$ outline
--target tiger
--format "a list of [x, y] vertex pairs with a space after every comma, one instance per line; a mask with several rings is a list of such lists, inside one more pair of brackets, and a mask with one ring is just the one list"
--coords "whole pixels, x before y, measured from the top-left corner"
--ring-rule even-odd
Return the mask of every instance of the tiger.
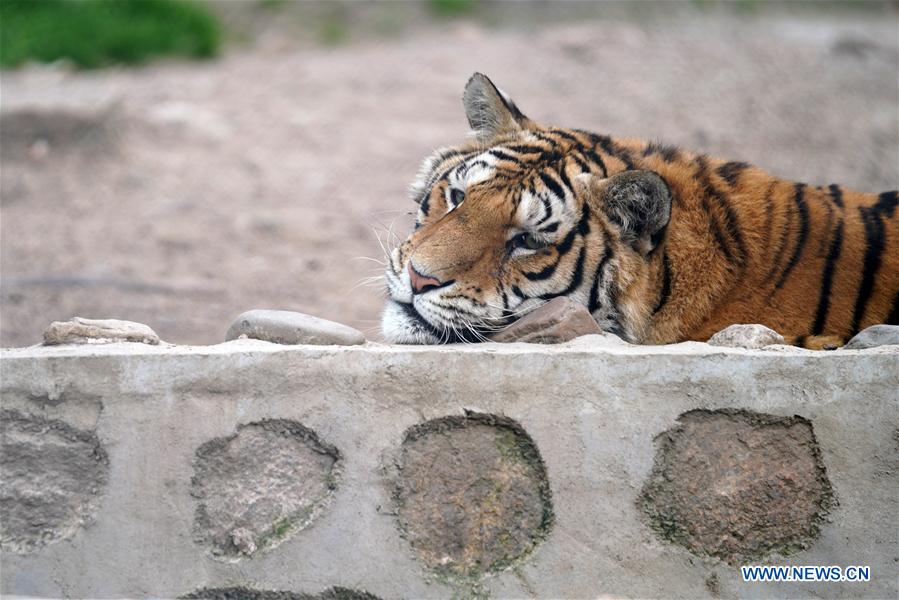
[[463, 106], [472, 133], [462, 145], [439, 149], [425, 159], [410, 190], [418, 208], [413, 231], [386, 258], [387, 301], [380, 320], [383, 337], [393, 343], [432, 344], [482, 341], [549, 300], [563, 296], [587, 308], [601, 329], [634, 344], [662, 344], [705, 340], [731, 324], [762, 324], [781, 334], [787, 343], [813, 349], [833, 349], [872, 323], [899, 324], [899, 228], [896, 191], [861, 193], [836, 184], [817, 186], [781, 179], [745, 162], [726, 161], [657, 142], [541, 125], [524, 115], [511, 98], [482, 73], [474, 73], [463, 91]]

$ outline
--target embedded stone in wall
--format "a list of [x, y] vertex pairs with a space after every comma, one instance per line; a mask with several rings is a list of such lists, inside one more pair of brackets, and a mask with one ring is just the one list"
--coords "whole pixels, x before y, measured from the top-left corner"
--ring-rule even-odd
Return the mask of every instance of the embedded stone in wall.
[[380, 600], [377, 596], [364, 591], [340, 587], [329, 588], [318, 594], [312, 594], [287, 591], [259, 590], [241, 586], [236, 587], [218, 588], [206, 588], [195, 591], [180, 597], [186, 600]]
[[0, 411], [0, 446], [0, 549], [17, 553], [30, 553], [48, 544], [71, 537], [96, 514], [108, 476], [108, 457], [96, 435], [92, 432], [79, 430], [62, 421], [27, 415], [11, 410]]
[[465, 416], [439, 418], [408, 429], [397, 458], [394, 495], [400, 529], [422, 562], [428, 567], [446, 575], [477, 577], [487, 572], [502, 570], [530, 553], [545, 536], [553, 520], [549, 486], [543, 462], [533, 441], [517, 422], [507, 418], [489, 415], [469, 414]]
[[225, 560], [237, 560], [277, 546], [312, 521], [333, 493], [339, 468], [340, 454], [336, 448], [319, 440], [315, 432], [294, 421], [274, 419], [239, 426], [237, 433], [228, 437], [214, 439], [202, 445], [196, 452], [195, 473], [192, 482], [192, 494], [198, 501], [195, 517], [195, 529], [198, 542], [210, 547], [213, 556]]
[[784, 554], [807, 547], [818, 535], [821, 524], [835, 501], [810, 421], [798, 416], [782, 417], [742, 410], [724, 409], [719, 411], [695, 410], [680, 415], [677, 426], [658, 436], [655, 463], [639, 502], [651, 525], [661, 536], [699, 555], [717, 557], [731, 564], [741, 564], [776, 552]]

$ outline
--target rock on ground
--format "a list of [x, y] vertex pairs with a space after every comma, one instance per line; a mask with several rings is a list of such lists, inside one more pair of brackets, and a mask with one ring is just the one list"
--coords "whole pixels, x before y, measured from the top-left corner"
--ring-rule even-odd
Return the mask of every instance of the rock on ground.
[[716, 333], [708, 340], [708, 344], [715, 346], [734, 347], [757, 349], [770, 345], [785, 343], [784, 337], [768, 327], [758, 324], [734, 324]]
[[860, 332], [849, 341], [843, 348], [846, 349], [862, 349], [875, 347], [885, 345], [899, 345], [899, 326], [895, 325], [880, 324], [869, 327]]
[[160, 340], [156, 333], [149, 326], [136, 322], [112, 319], [98, 320], [75, 317], [66, 322], [59, 321], [51, 323], [43, 332], [44, 345], [124, 342], [137, 342], [151, 344], [159, 344]]
[[558, 297], [530, 312], [506, 328], [490, 337], [495, 342], [525, 342], [551, 344], [565, 342], [584, 335], [601, 334], [602, 331], [586, 307], [565, 297]]
[[298, 312], [275, 310], [250, 310], [239, 315], [230, 326], [226, 334], [226, 340], [234, 340], [242, 336], [281, 344], [344, 345], [356, 345], [365, 343], [365, 337], [361, 332], [345, 325]]

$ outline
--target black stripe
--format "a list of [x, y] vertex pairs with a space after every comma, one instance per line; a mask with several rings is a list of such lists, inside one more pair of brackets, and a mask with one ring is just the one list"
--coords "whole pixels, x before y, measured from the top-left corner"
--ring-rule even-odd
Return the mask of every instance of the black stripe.
[[663, 255], [663, 280], [660, 295], [652, 314], [655, 315], [666, 304], [669, 299], [671, 288], [671, 273], [669, 257], [666, 251]]
[[878, 202], [872, 207], [876, 212], [886, 214], [887, 218], [892, 218], [895, 210], [899, 201], [899, 191], [889, 191], [881, 193], [878, 197]]
[[518, 163], [518, 158], [504, 152], [500, 149], [492, 149], [487, 152], [500, 160], [510, 161]]
[[866, 242], [866, 250], [862, 270], [862, 279], [857, 294], [850, 334], [858, 331], [865, 309], [873, 291], [875, 280], [875, 276], [880, 266], [884, 243], [883, 223], [879, 216], [879, 212], [877, 206], [870, 208], [860, 206], [859, 211], [865, 228]]
[[562, 181], [562, 184], [569, 190], [573, 192], [574, 188], [567, 174], [565, 168], [564, 164], [559, 167], [558, 173], [557, 173]]
[[584, 234], [589, 231], [589, 219], [590, 215], [589, 208], [585, 207], [577, 227], [571, 229], [560, 244], [556, 245], [557, 257], [554, 262], [538, 272], [523, 272], [526, 278], [532, 281], [544, 280], [552, 276], [562, 259], [572, 248], [575, 238], [578, 233]]
[[439, 166], [448, 159], [454, 157], [459, 156], [463, 153], [460, 151], [452, 148], [438, 154], [434, 161], [434, 168]]
[[569, 140], [579, 146], [583, 146], [584, 142], [571, 133], [564, 130], [558, 129], [552, 129], [551, 132], [552, 133]]
[[713, 234], [719, 247], [720, 247], [728, 262], [735, 263], [737, 258], [733, 255], [728, 243], [727, 239], [723, 232], [717, 219], [713, 213], [706, 197], [702, 197], [702, 202], [703, 208], [710, 218], [710, 222]]
[[568, 156], [577, 164], [577, 165], [581, 173], [589, 173], [590, 171], [589, 167], [585, 161], [580, 157], [578, 153], [573, 153]]
[[589, 219], [590, 214], [588, 209], [583, 211], [578, 225], [569, 232], [563, 240], [557, 247], [558, 252], [561, 254], [566, 254], [572, 247], [576, 234], [583, 230], [585, 226], [584, 222]]
[[[708, 170], [708, 162], [706, 156], [698, 155], [695, 160], [697, 167], [697, 175], [707, 196], [714, 199], [724, 214], [723, 225], [733, 242], [737, 247], [737, 253], [727, 249], [726, 253], [731, 262], [735, 262], [741, 266], [745, 263], [746, 249], [741, 233], [737, 217], [726, 197], [712, 184]], [[723, 240], [723, 233], [719, 230], [715, 235]]]
[[732, 188], [736, 185], [742, 172], [746, 169], [750, 167], [750, 165], [744, 162], [731, 161], [720, 165], [716, 170], [717, 174], [727, 181], [727, 182]]
[[550, 233], [554, 232], [558, 229], [559, 223], [558, 221], [543, 227], [539, 229], [543, 233]]
[[765, 249], [770, 248], [771, 228], [773, 220], [773, 216], [774, 210], [772, 204], [772, 195], [777, 183], [776, 180], [769, 185], [764, 198], [766, 215], [764, 228], [765, 232]]
[[528, 280], [537, 281], [548, 279], [553, 275], [562, 257], [561, 254], [557, 256], [555, 261], [548, 265], [538, 272], [522, 272]]
[[843, 194], [841, 189], [839, 185], [835, 184], [831, 184], [828, 189], [829, 189], [831, 199], [838, 207], [843, 208]]
[[838, 224], [831, 242], [822, 277], [821, 289], [818, 306], [812, 330], [812, 335], [818, 335], [822, 333], [825, 325], [829, 307], [832, 286], [835, 267], [841, 253], [843, 237], [843, 221], [841, 220]]
[[427, 193], [425, 194], [419, 205], [420, 209], [425, 217], [427, 217], [429, 213], [430, 205], [430, 198], [432, 189]]
[[[818, 204], [823, 204], [827, 211], [827, 220], [823, 230], [826, 234], [821, 237], [817, 252], [817, 256], [821, 257], [827, 242], [827, 235], [831, 230], [834, 214], [834, 209], [830, 202], [822, 201]], [[817, 193], [815, 197], [820, 199], [820, 197]]]
[[601, 168], [602, 174], [604, 178], [608, 177], [608, 170], [604, 161], [602, 157], [592, 148], [587, 148], [585, 151], [585, 155], [596, 164]]
[[545, 149], [541, 147], [524, 144], [516, 144], [504, 146], [505, 149], [522, 154], [544, 154]]
[[665, 161], [671, 163], [679, 159], [680, 150], [675, 146], [654, 142], [650, 142], [644, 149], [642, 154], [645, 158], [653, 154], [659, 154]]
[[800, 228], [797, 241], [791, 257], [779, 279], [775, 286], [775, 290], [780, 289], [797, 263], [801, 255], [808, 237], [809, 227], [809, 220], [808, 207], [804, 200], [804, 192], [806, 185], [802, 183], [797, 183], [795, 187], [794, 201], [797, 206], [800, 218]]
[[562, 186], [546, 172], [540, 172], [539, 176], [544, 185], [561, 200], [564, 202], [566, 195]]
[[512, 203], [513, 205], [510, 212], [510, 220], [514, 220], [514, 216], [518, 209], [520, 205], [523, 192], [524, 191], [522, 186], [516, 186], [512, 191]]
[[536, 223], [536, 226], [539, 226], [545, 222], [553, 216], [551, 208], [551, 204], [549, 198], [542, 194], [539, 197], [544, 209], [544, 214], [542, 218]]
[[899, 325], [899, 291], [893, 298], [892, 307], [890, 313], [886, 319], [886, 324], [895, 325]]
[[603, 150], [608, 154], [622, 161], [625, 165], [627, 170], [632, 170], [634, 166], [633, 160], [628, 150], [619, 146], [610, 136], [592, 134], [591, 137], [595, 139]]
[[526, 299], [527, 297], [525, 295], [518, 286], [513, 284], [511, 287], [511, 291], [512, 291], [514, 295], [521, 299]]
[[590, 230], [590, 226], [589, 222], [591, 214], [590, 206], [588, 204], [584, 204], [583, 210], [578, 226], [578, 233], [583, 236], [589, 235]]
[[446, 340], [446, 344], [461, 341], [458, 335], [454, 330], [442, 331], [436, 328], [417, 311], [412, 304], [400, 302], [397, 302], [409, 318], [429, 334], [438, 340]]
[[598, 264], [591, 289], [588, 304], [588, 308], [591, 313], [598, 309], [599, 305], [598, 294], [604, 267], [613, 256], [612, 248], [606, 243], [603, 255]]
[[606, 241], [606, 243], [603, 256], [599, 262], [595, 273], [594, 280], [592, 285], [588, 303], [588, 308], [591, 313], [599, 308], [599, 301], [598, 297], [599, 287], [602, 280], [603, 270], [605, 266], [613, 256], [613, 251]]
[[773, 252], [771, 265], [762, 283], [768, 283], [777, 271], [781, 261], [781, 255], [786, 249], [793, 218], [793, 207], [788, 205], [785, 209], [786, 213], [785, 221], [782, 227], [780, 237], [775, 251]]
[[583, 277], [583, 269], [586, 252], [586, 243], [585, 241], [581, 246], [571, 282], [565, 289], [559, 292], [554, 292], [543, 294], [538, 298], [542, 299], [548, 299], [560, 296], [566, 296], [575, 290], [581, 284]]

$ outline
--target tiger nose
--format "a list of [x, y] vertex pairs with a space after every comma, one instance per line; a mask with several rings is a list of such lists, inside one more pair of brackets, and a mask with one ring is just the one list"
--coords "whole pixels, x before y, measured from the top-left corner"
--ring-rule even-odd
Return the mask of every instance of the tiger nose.
[[438, 279], [420, 274], [413, 266], [411, 261], [407, 264], [407, 268], [410, 278], [411, 286], [414, 294], [419, 294], [431, 289], [435, 289], [441, 286], [442, 284]]

